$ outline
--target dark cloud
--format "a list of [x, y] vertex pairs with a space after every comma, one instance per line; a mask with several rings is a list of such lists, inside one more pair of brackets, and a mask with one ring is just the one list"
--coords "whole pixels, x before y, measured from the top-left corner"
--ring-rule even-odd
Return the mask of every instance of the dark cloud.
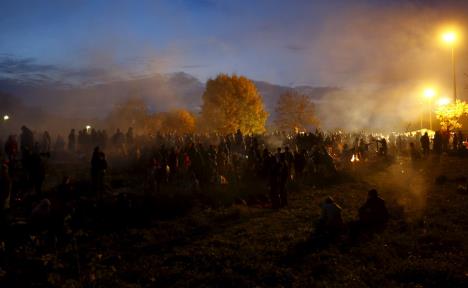
[[193, 64], [189, 65], [184, 65], [180, 67], [183, 69], [194, 69], [207, 67], [209, 65], [197, 64]]
[[2, 54], [0, 57], [0, 73], [15, 74], [19, 74], [41, 72], [47, 72], [58, 71], [60, 70], [57, 66], [51, 65], [37, 64], [36, 59], [32, 58], [19, 58], [12, 55], [6, 54]]
[[104, 76], [109, 75], [109, 71], [107, 69], [101, 68], [88, 68], [90, 69], [72, 70], [68, 70], [64, 71], [61, 75], [62, 77], [71, 78], [100, 78]]
[[102, 68], [98, 67], [74, 68], [61, 67], [56, 65], [46, 64], [38, 64], [36, 59], [32, 58], [24, 58], [8, 54], [2, 54], [0, 57], [0, 78], [14, 79], [20, 81], [27, 81], [34, 84], [49, 83], [72, 83], [76, 84], [85, 83], [92, 83], [115, 80], [118, 75], [113, 71], [114, 67], [110, 67]]
[[308, 47], [299, 45], [294, 44], [290, 44], [290, 45], [285, 46], [286, 49], [292, 52], [302, 52], [308, 49], [306, 48]]

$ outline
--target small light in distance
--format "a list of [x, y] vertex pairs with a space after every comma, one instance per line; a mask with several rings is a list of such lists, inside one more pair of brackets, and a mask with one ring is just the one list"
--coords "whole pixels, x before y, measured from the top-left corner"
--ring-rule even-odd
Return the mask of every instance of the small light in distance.
[[88, 133], [90, 131], [91, 127], [90, 125], [86, 125], [85, 127]]
[[9, 115], [4, 115], [3, 118], [4, 121], [6, 121], [10, 119]]
[[440, 106], [444, 106], [448, 105], [451, 101], [448, 97], [445, 97], [438, 99], [437, 104]]

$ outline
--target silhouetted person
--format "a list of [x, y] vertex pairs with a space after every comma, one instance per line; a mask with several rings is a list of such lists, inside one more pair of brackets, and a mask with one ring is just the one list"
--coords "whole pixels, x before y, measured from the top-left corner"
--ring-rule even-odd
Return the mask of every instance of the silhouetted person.
[[91, 164], [91, 171], [92, 185], [98, 199], [98, 200], [102, 200], [102, 194], [105, 188], [105, 175], [107, 167], [107, 163], [106, 158], [104, 153], [100, 151], [99, 147], [95, 147], [92, 157]]
[[424, 156], [428, 156], [429, 155], [430, 145], [430, 141], [427, 131], [422, 137], [421, 135], [420, 141]]
[[449, 131], [444, 131], [441, 133], [442, 145], [442, 150], [443, 152], [447, 152], [449, 147], [450, 133]]
[[54, 147], [55, 152], [59, 152], [58, 153], [65, 151], [65, 142], [62, 136], [61, 135], [57, 135], [56, 141]]
[[28, 156], [32, 151], [34, 146], [34, 139], [33, 132], [25, 126], [21, 126], [23, 127], [21, 128], [22, 132], [20, 136], [20, 145], [22, 156], [23, 158]]
[[6, 163], [2, 163], [1, 167], [0, 168], [1, 169], [0, 174], [0, 210], [2, 214], [2, 219], [0, 220], [3, 220], [3, 211], [10, 208], [10, 200], [12, 185], [12, 181], [9, 174], [8, 166]]
[[241, 129], [237, 129], [235, 136], [235, 141], [238, 146], [242, 144], [243, 142], [243, 135], [241, 131], [239, 130]]
[[317, 223], [316, 232], [320, 234], [324, 233], [331, 234], [335, 235], [341, 232], [343, 228], [343, 223], [341, 215], [342, 208], [337, 204], [331, 196], [328, 196], [325, 200], [321, 205], [321, 214], [320, 218]]
[[31, 214], [31, 220], [33, 224], [40, 227], [44, 227], [49, 224], [51, 214], [52, 204], [50, 200], [46, 198], [44, 198], [33, 204], [33, 208]]
[[127, 144], [129, 147], [133, 145], [134, 141], [134, 137], [133, 128], [131, 127], [129, 127], [127, 132], [126, 135], [126, 140]]
[[286, 164], [288, 171], [288, 173], [289, 177], [292, 173], [292, 171], [291, 171], [294, 166], [294, 156], [292, 152], [290, 151], [289, 146], [285, 146], [283, 154], [284, 154], [284, 160]]
[[112, 144], [113, 144], [115, 149], [119, 151], [121, 153], [125, 154], [124, 143], [125, 145], [125, 138], [124, 134], [119, 130], [121, 129], [117, 129], [115, 134], [112, 137]]
[[68, 134], [68, 149], [70, 152], [74, 152], [76, 149], [76, 138], [75, 129], [73, 129], [70, 132], [69, 136]]
[[458, 131], [457, 144], [457, 148], [458, 150], [463, 149], [465, 148], [463, 142], [465, 141], [464, 136], [461, 130]]
[[455, 151], [459, 151], [462, 147], [463, 149], [463, 135], [460, 131], [453, 133], [452, 150]]
[[306, 165], [305, 151], [303, 150], [299, 151], [301, 152], [296, 152], [294, 156], [294, 167], [297, 178], [301, 178]]
[[44, 153], [50, 153], [51, 143], [51, 138], [49, 133], [47, 132], [49, 131], [46, 131], [43, 133], [41, 147], [41, 152]]
[[369, 145], [371, 144], [367, 144], [363, 138], [362, 137], [359, 141], [359, 146], [358, 148], [360, 159], [365, 160], [363, 159], [367, 159], [367, 153], [369, 149]]
[[361, 227], [366, 228], [383, 228], [387, 222], [389, 217], [385, 202], [382, 198], [380, 198], [376, 189], [371, 189], [368, 193], [367, 201], [359, 209], [359, 220]]
[[5, 144], [5, 152], [10, 162], [15, 161], [17, 156], [18, 150], [18, 144], [16, 140], [16, 136], [14, 135], [10, 135], [6, 143]]
[[285, 154], [281, 154], [279, 163], [276, 164], [278, 165], [277, 172], [277, 178], [279, 191], [280, 201], [280, 208], [284, 207], [288, 205], [288, 196], [287, 189], [286, 185], [290, 176], [289, 170], [290, 171], [288, 164], [286, 160]]
[[379, 154], [383, 156], [386, 156], [388, 151], [388, 149], [387, 142], [385, 138], [382, 139], [377, 141], [381, 144], [381, 147], [379, 149]]
[[279, 192], [279, 182], [278, 178], [280, 173], [280, 168], [279, 161], [277, 161], [275, 156], [271, 155], [268, 158], [267, 162], [267, 166], [269, 169], [269, 174], [270, 198], [273, 210], [274, 209], [279, 209], [281, 204]]
[[42, 193], [42, 187], [45, 177], [45, 164], [42, 158], [41, 157], [40, 153], [34, 152], [30, 157], [30, 175], [33, 186], [36, 194], [40, 196]]
[[440, 131], [436, 131], [434, 136], [433, 143], [433, 151], [438, 155], [440, 155], [441, 154], [443, 150], [442, 143], [442, 137]]
[[67, 215], [71, 214], [73, 207], [73, 199], [74, 201], [73, 189], [71, 183], [71, 178], [66, 175], [63, 179], [61, 184], [57, 187], [55, 192], [50, 199], [51, 203], [51, 213], [52, 219], [51, 228], [56, 232], [62, 232], [64, 227], [64, 220]]

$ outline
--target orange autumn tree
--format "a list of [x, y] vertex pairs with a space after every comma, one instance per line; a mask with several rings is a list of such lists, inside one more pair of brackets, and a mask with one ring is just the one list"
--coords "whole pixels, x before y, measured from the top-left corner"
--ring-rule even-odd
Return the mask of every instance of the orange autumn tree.
[[194, 115], [190, 112], [182, 109], [172, 111], [168, 112], [163, 115], [161, 130], [164, 132], [174, 132], [178, 134], [182, 134], [193, 133], [195, 130], [196, 120]]
[[215, 79], [208, 80], [205, 91], [202, 98], [203, 102], [200, 118], [200, 125], [202, 130], [213, 131], [224, 133], [232, 133], [239, 129], [245, 134], [255, 134], [265, 132], [265, 125], [268, 115], [264, 107], [263, 101], [254, 83], [245, 77], [234, 75], [219, 74]]
[[195, 116], [192, 112], [182, 109], [178, 109], [167, 112], [163, 112], [154, 114], [147, 118], [145, 125], [148, 132], [153, 134], [158, 132], [165, 133], [175, 133], [180, 135], [183, 134], [194, 133], [196, 125], [196, 120]]
[[315, 114], [315, 105], [308, 96], [291, 89], [281, 94], [276, 105], [276, 117], [274, 122], [276, 127], [281, 131], [304, 131], [313, 126], [318, 126], [319, 122]]

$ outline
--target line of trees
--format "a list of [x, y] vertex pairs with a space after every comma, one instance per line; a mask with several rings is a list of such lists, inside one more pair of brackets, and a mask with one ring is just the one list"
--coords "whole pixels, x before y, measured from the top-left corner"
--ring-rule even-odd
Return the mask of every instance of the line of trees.
[[[208, 80], [202, 98], [203, 102], [199, 116], [188, 110], [181, 109], [165, 112], [151, 113], [147, 105], [142, 99], [134, 98], [128, 100], [115, 108], [109, 115], [107, 121], [110, 129], [133, 127], [136, 133], [174, 132], [179, 134], [190, 133], [197, 131], [204, 132], [235, 133], [238, 129], [245, 134], [257, 134], [265, 132], [268, 113], [265, 109], [263, 100], [253, 81], [243, 76], [220, 74], [216, 78]], [[275, 110], [276, 114], [274, 121], [275, 129], [282, 131], [303, 131], [313, 126], [317, 126], [319, 122], [315, 116], [315, 108], [310, 98], [291, 89], [280, 96]]]

